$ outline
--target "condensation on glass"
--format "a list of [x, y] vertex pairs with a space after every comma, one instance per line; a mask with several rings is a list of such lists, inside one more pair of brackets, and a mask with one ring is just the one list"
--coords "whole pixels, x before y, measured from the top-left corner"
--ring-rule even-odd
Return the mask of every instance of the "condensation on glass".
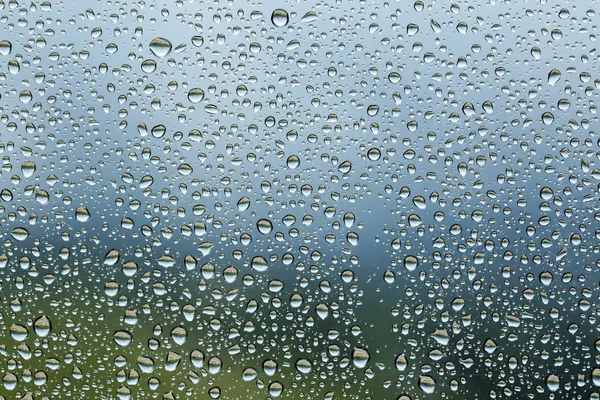
[[332, 1], [328, 2], [142, 1], [0, 1], [0, 6], [0, 399], [400, 399], [600, 399], [599, 279], [600, 257], [600, 176], [597, 102], [600, 87], [596, 1]]

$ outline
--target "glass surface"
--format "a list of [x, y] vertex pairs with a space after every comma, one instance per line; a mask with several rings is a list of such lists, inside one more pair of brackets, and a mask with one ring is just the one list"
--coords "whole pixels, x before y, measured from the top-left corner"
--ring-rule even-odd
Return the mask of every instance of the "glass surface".
[[599, 18], [597, 1], [369, 1], [281, 2], [211, 1], [63, 1], [23, 2], [0, 0], [0, 399], [481, 399], [600, 399], [599, 279], [600, 257], [600, 176], [597, 102], [600, 84], [597, 44]]

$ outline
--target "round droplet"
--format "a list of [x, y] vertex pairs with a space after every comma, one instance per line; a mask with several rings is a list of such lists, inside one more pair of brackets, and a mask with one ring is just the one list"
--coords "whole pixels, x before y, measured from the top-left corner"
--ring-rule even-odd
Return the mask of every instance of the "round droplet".
[[353, 246], [357, 246], [359, 242], [359, 235], [355, 232], [349, 232], [346, 237], [346, 240]]
[[467, 102], [463, 104], [462, 111], [465, 115], [465, 116], [470, 117], [475, 114], [475, 109], [472, 103], [471, 102]]
[[176, 327], [172, 329], [171, 333], [171, 337], [175, 343], [179, 345], [182, 345], [186, 342], [187, 338], [187, 332], [185, 328], [181, 327]]
[[200, 102], [203, 101], [203, 100], [205, 96], [205, 92], [200, 88], [192, 88], [188, 93], [188, 99], [190, 102], [195, 104]]
[[19, 99], [22, 103], [26, 104], [30, 102], [33, 98], [31, 91], [27, 90], [23, 90], [19, 95]]
[[242, 373], [242, 379], [246, 382], [252, 381], [253, 380], [257, 378], [258, 374], [258, 372], [253, 368], [246, 368]]
[[41, 337], [45, 337], [49, 335], [51, 331], [51, 323], [50, 319], [46, 316], [42, 316], [37, 319], [34, 323], [34, 330], [37, 336]]
[[304, 374], [308, 374], [311, 372], [312, 368], [312, 363], [307, 359], [303, 358], [296, 360], [296, 367], [298, 371]]
[[375, 161], [379, 160], [381, 156], [381, 152], [379, 149], [375, 148], [368, 149], [367, 156], [370, 161]]
[[193, 172], [193, 168], [188, 164], [187, 163], [183, 163], [177, 169], [179, 174], [183, 176], [187, 176], [191, 174]]
[[256, 225], [259, 232], [265, 235], [270, 233], [272, 231], [273, 227], [273, 226], [270, 220], [264, 219], [260, 219], [257, 223]]
[[154, 369], [154, 361], [152, 358], [144, 356], [139, 356], [137, 359], [137, 364], [140, 369], [143, 373], [151, 373]]
[[283, 385], [279, 382], [275, 381], [270, 384], [268, 390], [270, 395], [274, 397], [278, 397], [282, 394], [283, 390]]
[[543, 285], [548, 286], [552, 283], [553, 279], [553, 275], [552, 273], [548, 271], [545, 271], [540, 273], [539, 278], [540, 281]]
[[113, 249], [108, 252], [107, 253], [104, 258], [104, 264], [109, 266], [113, 266], [114, 265], [119, 261], [120, 257], [120, 253], [117, 249]]
[[134, 276], [137, 272], [138, 268], [137, 264], [133, 261], [129, 261], [124, 263], [123, 264], [122, 270], [125, 276], [130, 277]]
[[293, 155], [289, 157], [288, 158], [286, 163], [289, 169], [296, 169], [300, 164], [300, 160], [298, 156], [297, 155]]
[[238, 201], [237, 206], [239, 211], [242, 212], [248, 209], [250, 205], [250, 200], [248, 197], [244, 196]]
[[265, 258], [261, 256], [256, 256], [252, 259], [251, 263], [251, 267], [255, 270], [261, 272], [265, 271], [267, 270], [268, 266], [267, 262]]
[[356, 368], [365, 368], [369, 360], [370, 356], [367, 350], [362, 348], [356, 347], [353, 350], [351, 357], [353, 363]]
[[404, 258], [404, 265], [406, 269], [410, 271], [414, 271], [417, 268], [418, 264], [418, 260], [415, 256], [409, 255]]
[[150, 42], [149, 46], [150, 50], [154, 56], [161, 58], [165, 57], [171, 52], [172, 46], [171, 42], [164, 38], [160, 37], [156, 37]]
[[560, 378], [556, 375], [552, 374], [547, 377], [546, 382], [547, 385], [549, 390], [553, 392], [558, 390], [560, 387]]
[[570, 102], [568, 99], [560, 99], [558, 102], [558, 109], [562, 110], [560, 111], [565, 111], [569, 109], [571, 103]]
[[389, 269], [384, 272], [384, 281], [389, 284], [391, 284], [395, 282], [396, 277], [394, 272]]
[[132, 337], [130, 333], [126, 331], [122, 330], [118, 330], [120, 331], [116, 331], [113, 335], [113, 341], [120, 346], [124, 347], [128, 346], [131, 342], [132, 341]]
[[12, 338], [17, 341], [24, 341], [28, 336], [28, 331], [26, 327], [22, 325], [17, 324], [13, 324], [10, 329], [10, 333]]
[[593, 368], [591, 372], [591, 376], [592, 382], [594, 386], [600, 386], [600, 368]]
[[268, 359], [264, 361], [262, 365], [264, 373], [269, 376], [274, 376], [277, 371], [278, 367], [278, 365], [276, 361], [271, 359]]
[[161, 138], [165, 135], [166, 131], [166, 127], [165, 126], [161, 124], [162, 125], [157, 125], [152, 128], [151, 131], [152, 136], [156, 138]]
[[191, 40], [192, 40], [192, 44], [196, 47], [198, 47], [202, 46], [204, 42], [204, 38], [202, 36], [196, 35], [197, 36], [193, 36]]
[[142, 71], [146, 73], [151, 73], [155, 71], [157, 67], [156, 61], [155, 61], [151, 59], [147, 59], [142, 62], [141, 67]]
[[18, 379], [17, 376], [11, 373], [6, 373], [2, 379], [3, 385], [4, 386], [6, 390], [11, 391], [15, 389], [18, 383]]
[[13, 199], [13, 195], [11, 191], [8, 189], [2, 189], [2, 191], [0, 191], [0, 197], [3, 201], [8, 202], [12, 200]]
[[31, 177], [35, 172], [36, 170], [36, 165], [33, 161], [27, 161], [22, 164], [21, 169], [22, 172], [24, 177], [27, 178]]
[[561, 30], [559, 29], [554, 29], [551, 31], [551, 35], [552, 39], [556, 40], [560, 40], [561, 39], [563, 35]]
[[272, 14], [271, 18], [271, 22], [277, 27], [282, 27], [286, 26], [289, 22], [289, 15], [287, 11], [283, 9], [275, 9]]
[[217, 399], [220, 397], [221, 391], [220, 387], [217, 386], [212, 388], [208, 391], [209, 396], [213, 399]]
[[549, 112], [546, 112], [542, 114], [542, 120], [545, 125], [550, 125], [552, 124], [554, 120], [554, 116], [553, 114]]
[[211, 374], [218, 374], [220, 371], [222, 367], [222, 361], [217, 357], [211, 357], [208, 361], [208, 372]]
[[195, 368], [202, 368], [204, 364], [204, 353], [198, 350], [193, 350], [191, 354], [190, 355], [190, 360], [192, 364]]
[[378, 114], [379, 110], [379, 106], [377, 105], [369, 105], [367, 109], [367, 114], [370, 116], [374, 116]]
[[0, 40], [0, 55], [4, 56], [8, 56], [11, 53], [12, 49], [12, 43], [6, 40], [2, 40], [1, 42]]

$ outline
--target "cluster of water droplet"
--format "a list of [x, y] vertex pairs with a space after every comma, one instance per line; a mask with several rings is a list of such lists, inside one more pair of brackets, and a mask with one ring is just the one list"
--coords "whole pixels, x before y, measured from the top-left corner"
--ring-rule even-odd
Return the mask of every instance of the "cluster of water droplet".
[[1, 399], [98, 398], [305, 398], [309, 399], [538, 398], [600, 398], [600, 325], [597, 320], [600, 219], [600, 142], [597, 136], [598, 63], [595, 12], [591, 3], [429, 2], [399, 3], [358, 1], [287, 5], [183, 2], [163, 6], [152, 2], [0, 2], [0, 126], [0, 238], [0, 316], [5, 340], [0, 345]]

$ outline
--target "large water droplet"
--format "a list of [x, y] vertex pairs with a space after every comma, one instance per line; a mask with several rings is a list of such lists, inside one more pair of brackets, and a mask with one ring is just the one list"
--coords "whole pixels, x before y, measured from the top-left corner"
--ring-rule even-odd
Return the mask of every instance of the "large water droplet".
[[353, 363], [355, 367], [360, 368], [365, 368], [370, 358], [370, 355], [366, 349], [357, 347], [353, 349], [351, 358]]
[[430, 376], [426, 375], [423, 375], [419, 377], [419, 379], [418, 384], [420, 389], [426, 394], [430, 394], [434, 392], [436, 387], [436, 383], [434, 379]]
[[157, 57], [162, 58], [166, 56], [170, 53], [172, 49], [172, 45], [170, 41], [164, 38], [160, 37], [156, 37], [150, 42], [149, 46], [151, 53]]

